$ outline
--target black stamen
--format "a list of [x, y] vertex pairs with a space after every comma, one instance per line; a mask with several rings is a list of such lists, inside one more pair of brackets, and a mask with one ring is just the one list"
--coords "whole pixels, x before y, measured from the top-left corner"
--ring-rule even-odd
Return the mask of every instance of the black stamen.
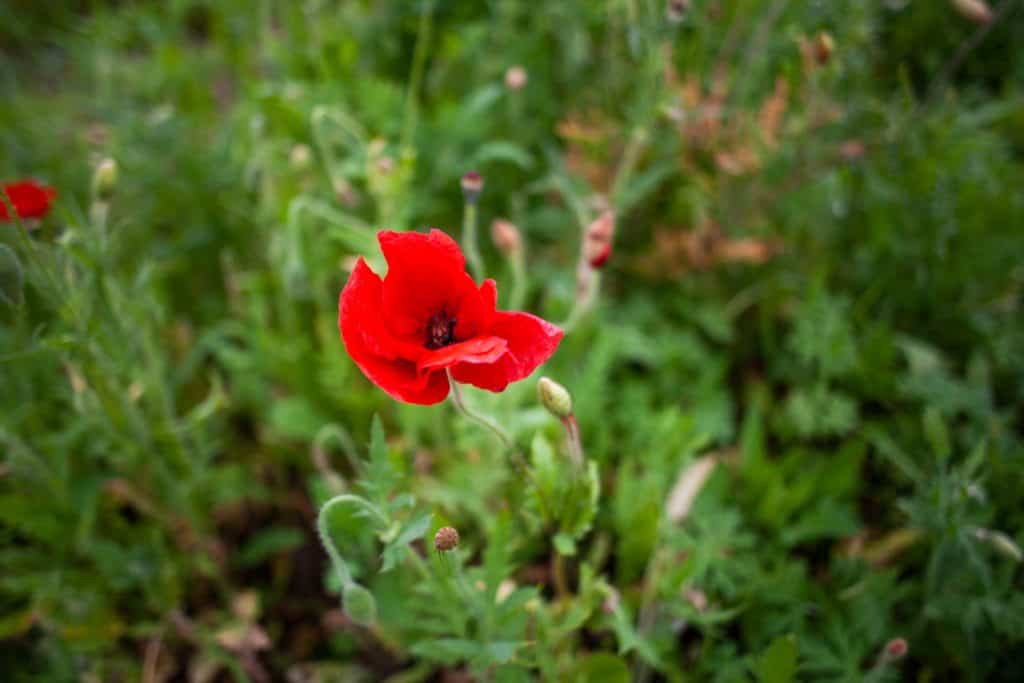
[[437, 349], [451, 344], [454, 340], [454, 331], [457, 320], [449, 318], [445, 312], [441, 312], [431, 317], [427, 323], [425, 347], [429, 349]]

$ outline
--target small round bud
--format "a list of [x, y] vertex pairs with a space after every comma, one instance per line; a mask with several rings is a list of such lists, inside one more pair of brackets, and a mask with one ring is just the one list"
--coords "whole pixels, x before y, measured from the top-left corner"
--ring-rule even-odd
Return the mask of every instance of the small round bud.
[[990, 544], [992, 548], [1007, 558], [1019, 562], [1024, 561], [1024, 553], [1011, 537], [1000, 531], [980, 528], [975, 530], [975, 536], [980, 540]]
[[479, 197], [484, 185], [484, 179], [477, 171], [471, 171], [462, 176], [461, 185], [465, 201], [469, 203], [475, 203]]
[[114, 192], [118, 178], [118, 165], [115, 159], [107, 157], [103, 159], [97, 166], [94, 172], [92, 183], [93, 192], [96, 198], [105, 201], [110, 199]]
[[296, 171], [303, 171], [309, 168], [312, 160], [312, 151], [308, 145], [299, 143], [293, 146], [290, 152], [289, 158], [292, 169]]
[[528, 75], [526, 71], [522, 66], [517, 65], [509, 68], [505, 74], [505, 85], [509, 90], [516, 91], [523, 89], [526, 85], [528, 81]]
[[900, 660], [907, 654], [909, 647], [907, 641], [903, 638], [894, 638], [885, 644], [883, 651], [883, 658], [887, 661], [892, 662]]
[[962, 16], [975, 23], [982, 25], [987, 25], [993, 20], [994, 16], [992, 11], [986, 2], [982, 0], [953, 0], [953, 4], [955, 8]]
[[565, 387], [546, 377], [541, 377], [538, 381], [538, 395], [541, 403], [549, 412], [560, 419], [568, 418], [572, 413], [572, 402], [571, 395]]
[[514, 224], [507, 220], [503, 219], [497, 219], [492, 222], [491, 229], [491, 234], [494, 245], [504, 256], [510, 256], [519, 252], [522, 248], [522, 241], [519, 229]]
[[614, 238], [615, 222], [614, 211], [606, 210], [589, 225], [584, 236], [583, 247], [583, 257], [591, 267], [597, 269], [605, 265], [612, 252], [612, 243]]
[[382, 176], [388, 176], [395, 170], [395, 162], [393, 158], [387, 155], [379, 157], [374, 164], [375, 171]]
[[681, 23], [685, 16], [690, 7], [690, 0], [667, 0], [665, 13], [667, 20], [671, 23], [676, 24]]
[[456, 548], [459, 543], [459, 535], [456, 529], [450, 526], [440, 527], [436, 533], [434, 539], [435, 549], [440, 552], [450, 551]]
[[819, 65], [824, 65], [828, 63], [834, 53], [835, 45], [833, 38], [828, 32], [821, 32], [816, 35], [813, 44], [813, 54], [816, 61]]

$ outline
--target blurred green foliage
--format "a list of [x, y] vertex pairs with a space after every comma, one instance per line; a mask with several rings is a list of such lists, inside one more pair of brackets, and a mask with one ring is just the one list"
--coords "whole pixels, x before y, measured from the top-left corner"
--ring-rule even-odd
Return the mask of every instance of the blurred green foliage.
[[[565, 681], [1019, 680], [1024, 639], [1023, 543], [1024, 289], [1024, 57], [1020, 3], [1004, 2], [991, 30], [971, 24], [945, 2], [693, 0], [676, 24], [655, 0], [443, 2], [174, 0], [167, 2], [4, 3], [0, 15], [0, 182], [33, 175], [60, 189], [54, 212], [37, 226], [0, 225], [0, 664], [6, 681], [138, 680]], [[480, 215], [515, 221], [529, 249], [526, 309], [556, 321], [571, 313], [581, 229], [604, 203], [616, 208], [619, 231], [597, 305], [573, 327], [544, 371], [572, 390], [589, 470], [574, 480], [558, 423], [537, 405], [533, 379], [495, 395], [469, 389], [469, 400], [514, 433], [522, 458], [506, 460], [490, 436], [448, 406], [399, 406], [369, 384], [347, 357], [336, 331], [336, 300], [355, 253], [381, 268], [373, 231], [439, 226], [457, 236], [462, 213], [459, 176], [474, 168], [486, 177]], [[317, 506], [344, 493], [323, 520], [351, 576], [332, 570], [315, 534]], [[92, 169], [106, 156], [118, 160], [120, 181], [108, 203], [90, 195]], [[505, 306], [515, 270], [487, 243], [484, 256]], [[459, 528], [459, 550], [435, 553], [432, 533], [445, 524]], [[897, 636], [910, 642], [906, 659], [887, 660], [882, 648]], [[519, 91], [503, 82], [514, 64], [529, 75]]]

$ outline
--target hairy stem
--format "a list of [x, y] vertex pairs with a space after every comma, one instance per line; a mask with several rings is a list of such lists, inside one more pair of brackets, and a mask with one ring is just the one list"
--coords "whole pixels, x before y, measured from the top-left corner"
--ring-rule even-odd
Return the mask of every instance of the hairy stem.
[[483, 272], [482, 259], [479, 249], [477, 233], [477, 206], [475, 201], [465, 201], [462, 237], [463, 247], [471, 275], [478, 283], [481, 279]]
[[575, 415], [571, 414], [561, 421], [565, 429], [569, 453], [571, 459], [576, 467], [582, 467], [584, 462], [584, 454], [578, 422]]
[[451, 390], [452, 401], [457, 411], [470, 420], [477, 423], [489, 430], [498, 437], [502, 444], [506, 449], [510, 449], [513, 445], [513, 440], [506, 430], [499, 425], [493, 418], [482, 414], [468, 407], [465, 403], [461, 387], [451, 376], [450, 369], [448, 374]]

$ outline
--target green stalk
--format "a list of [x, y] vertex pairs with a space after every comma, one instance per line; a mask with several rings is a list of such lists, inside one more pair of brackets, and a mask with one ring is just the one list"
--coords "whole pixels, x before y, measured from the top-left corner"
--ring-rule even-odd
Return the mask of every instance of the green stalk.
[[482, 260], [479, 249], [477, 233], [477, 206], [475, 200], [471, 201], [466, 200], [464, 204], [464, 213], [462, 237], [463, 249], [472, 276], [478, 283], [481, 279], [483, 273]]
[[489, 430], [499, 439], [506, 450], [510, 449], [513, 445], [512, 436], [492, 418], [475, 411], [466, 405], [461, 387], [452, 377], [449, 369], [447, 372], [451, 388], [452, 401], [457, 411], [465, 417]]

